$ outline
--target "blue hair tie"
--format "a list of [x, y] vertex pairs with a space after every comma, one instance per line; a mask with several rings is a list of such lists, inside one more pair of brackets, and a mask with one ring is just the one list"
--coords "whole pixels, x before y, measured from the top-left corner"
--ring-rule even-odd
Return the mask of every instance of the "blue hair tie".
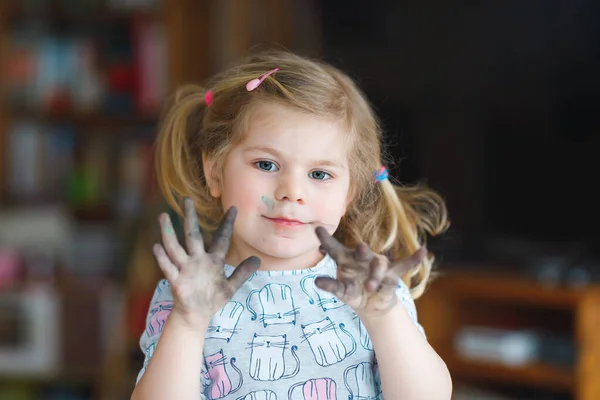
[[374, 176], [374, 180], [376, 183], [380, 182], [389, 178], [389, 175], [387, 169], [383, 166], [382, 166], [372, 175]]

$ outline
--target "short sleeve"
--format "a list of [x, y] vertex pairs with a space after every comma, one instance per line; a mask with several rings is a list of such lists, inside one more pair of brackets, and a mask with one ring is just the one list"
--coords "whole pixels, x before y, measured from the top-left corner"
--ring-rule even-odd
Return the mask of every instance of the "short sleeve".
[[421, 333], [426, 336], [423, 328], [418, 321], [417, 314], [416, 306], [414, 301], [407, 286], [403, 280], [399, 280], [399, 284], [396, 290], [396, 294], [406, 310], [409, 315], [414, 322]]
[[140, 348], [144, 355], [144, 361], [141, 369], [137, 376], [136, 385], [143, 375], [154, 352], [157, 343], [164, 328], [167, 319], [173, 307], [173, 299], [170, 285], [168, 281], [163, 279], [157, 284], [150, 303], [146, 319], [145, 329], [140, 338], [139, 344]]

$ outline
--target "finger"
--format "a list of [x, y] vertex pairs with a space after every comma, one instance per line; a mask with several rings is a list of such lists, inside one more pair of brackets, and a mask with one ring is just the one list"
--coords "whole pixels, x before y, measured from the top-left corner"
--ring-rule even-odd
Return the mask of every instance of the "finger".
[[204, 244], [198, 221], [198, 217], [193, 200], [189, 197], [184, 200], [185, 215], [184, 228], [186, 239], [186, 244], [187, 250], [190, 255], [195, 254], [200, 254], [204, 253]]
[[167, 280], [172, 283], [177, 279], [179, 272], [178, 268], [172, 263], [165, 251], [162, 245], [156, 243], [153, 247], [153, 253], [158, 263], [160, 268], [164, 274]]
[[243, 261], [237, 266], [232, 274], [228, 279], [229, 284], [234, 293], [241, 287], [260, 266], [261, 260], [255, 256], [251, 256]]
[[321, 244], [319, 247], [319, 251], [324, 255], [328, 254], [327, 253]]
[[422, 247], [410, 256], [410, 257], [397, 261], [392, 268], [397, 276], [401, 277], [402, 276], [414, 268], [426, 258], [428, 252], [425, 247]]
[[214, 235], [212, 243], [209, 250], [210, 253], [216, 253], [224, 257], [228, 250], [233, 229], [234, 222], [237, 214], [237, 210], [235, 207], [231, 207], [225, 214], [218, 227]]
[[339, 259], [346, 252], [346, 248], [333, 237], [327, 231], [324, 227], [318, 226], [315, 231], [321, 243], [321, 247], [330, 255], [335, 259]]
[[374, 257], [371, 261], [369, 265], [370, 270], [368, 279], [366, 283], [366, 290], [370, 292], [376, 292], [381, 285], [385, 277], [388, 270], [388, 263], [384, 258], [380, 257]]
[[320, 276], [315, 279], [314, 283], [317, 287], [334, 295], [339, 299], [343, 300], [346, 292], [346, 288], [344, 284], [340, 281], [331, 277], [325, 276]]
[[164, 248], [170, 259], [174, 263], [178, 266], [180, 266], [184, 264], [188, 257], [186, 252], [181, 246], [178, 240], [170, 218], [168, 214], [162, 213], [159, 219], [161, 227], [161, 235]]
[[375, 255], [366, 243], [360, 243], [356, 248], [354, 254], [355, 252], [355, 256], [356, 260], [361, 261], [370, 261]]

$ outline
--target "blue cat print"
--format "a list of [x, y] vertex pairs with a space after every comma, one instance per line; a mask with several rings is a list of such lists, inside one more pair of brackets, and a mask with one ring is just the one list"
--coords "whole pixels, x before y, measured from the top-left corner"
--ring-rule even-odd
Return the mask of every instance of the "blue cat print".
[[319, 276], [314, 274], [305, 277], [301, 279], [300, 285], [302, 290], [306, 295], [309, 299], [309, 304], [315, 304], [315, 303], [325, 311], [343, 307], [345, 304], [335, 296], [328, 292], [322, 290], [316, 287], [314, 283], [315, 278]]
[[[342, 361], [355, 352], [357, 347], [354, 337], [345, 329], [345, 325], [341, 322], [336, 328], [336, 324], [328, 317], [317, 322], [301, 325], [303, 332], [303, 342], [308, 342], [317, 364], [324, 367], [336, 364]], [[344, 343], [338, 334], [338, 329], [349, 338], [350, 345], [350, 350]]]
[[[273, 381], [291, 378], [297, 375], [300, 370], [300, 361], [296, 353], [298, 347], [294, 345], [291, 348], [291, 354], [295, 361], [295, 366], [293, 371], [285, 375], [286, 365], [286, 349], [288, 345], [287, 335], [274, 335], [276, 336], [254, 334], [252, 342], [250, 343], [251, 349], [249, 373], [252, 379], [260, 381]], [[289, 354], [287, 358], [289, 361]]]
[[220, 311], [220, 312], [214, 315], [207, 330], [206, 339], [221, 339], [229, 342], [234, 334], [239, 332], [236, 328], [244, 309], [243, 304], [233, 301], [229, 301]]
[[361, 363], [348, 367], [344, 373], [344, 383], [350, 394], [349, 395], [348, 400], [375, 400], [379, 399], [380, 390], [375, 378], [373, 364], [366, 362], [361, 362]]
[[[254, 290], [249, 293], [246, 302], [247, 309], [252, 315], [252, 320], [259, 318], [265, 328], [270, 325], [287, 324], [296, 324], [296, 315], [298, 311], [295, 307], [291, 289], [290, 286], [283, 284], [266, 284], [263, 288]], [[258, 298], [259, 306], [257, 312], [253, 309], [251, 303], [256, 294]]]

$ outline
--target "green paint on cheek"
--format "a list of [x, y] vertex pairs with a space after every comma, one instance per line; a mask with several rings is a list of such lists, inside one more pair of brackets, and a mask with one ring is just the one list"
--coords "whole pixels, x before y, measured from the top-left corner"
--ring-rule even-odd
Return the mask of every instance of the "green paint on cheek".
[[274, 203], [273, 199], [270, 198], [265, 196], [261, 196], [261, 201], [266, 205], [269, 210], [273, 209], [274, 205]]

